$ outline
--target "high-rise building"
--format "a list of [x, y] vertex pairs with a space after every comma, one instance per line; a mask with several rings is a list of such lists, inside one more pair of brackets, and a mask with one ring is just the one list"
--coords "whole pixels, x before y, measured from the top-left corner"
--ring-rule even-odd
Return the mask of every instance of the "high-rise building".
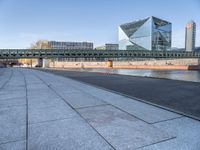
[[136, 21], [120, 25], [119, 28], [119, 49], [122, 50], [170, 50], [171, 48], [171, 42], [172, 24], [169, 22], [152, 16], [150, 17]]
[[195, 49], [195, 43], [196, 29], [196, 25], [194, 21], [190, 21], [186, 26], [185, 31], [185, 50], [188, 51], [194, 51]]

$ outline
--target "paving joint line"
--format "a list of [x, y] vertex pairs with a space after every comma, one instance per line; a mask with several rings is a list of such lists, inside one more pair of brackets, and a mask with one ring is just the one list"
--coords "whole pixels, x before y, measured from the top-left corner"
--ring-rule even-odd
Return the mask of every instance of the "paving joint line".
[[5, 108], [15, 107], [26, 106], [26, 104], [15, 104], [17, 105], [12, 105], [8, 106], [2, 105], [1, 104], [0, 109]]
[[9, 144], [7, 143], [12, 143], [16, 142], [25, 141], [24, 139], [19, 139], [17, 140], [9, 141], [2, 143], [0, 143], [0, 145]]
[[169, 119], [164, 120], [151, 123], [149, 124], [153, 124], [152, 125], [160, 123], [174, 120], [184, 118], [186, 116], [179, 116], [181, 117], [177, 117]]
[[137, 150], [147, 147], [157, 144], [168, 141], [175, 139], [177, 137], [173, 137], [171, 138], [165, 139], [157, 142], [146, 145], [136, 148], [135, 150]]
[[[35, 107], [35, 106], [31, 108], [32, 107], [28, 108], [32, 110], [33, 109], [38, 109], [36, 110], [40, 109], [51, 108], [59, 107], [54, 105], [48, 105], [50, 106], [46, 105], [48, 106]], [[47, 103], [49, 102], [45, 102], [45, 104]]]
[[27, 83], [26, 78], [24, 73], [20, 70], [19, 72], [21, 73], [24, 79], [25, 84], [24, 87], [25, 85], [26, 97], [25, 95], [26, 99], [26, 150], [28, 150], [28, 135], [29, 137], [28, 130], [28, 118], [29, 120], [28, 111], [28, 96]]
[[[11, 98], [1, 99], [1, 101], [13, 101], [13, 99], [22, 99], [26, 97], [25, 96], [23, 97], [17, 97]], [[6, 93], [5, 95], [7, 95]], [[18, 101], [20, 100], [16, 100]]]
[[79, 107], [74, 109], [82, 109], [94, 107], [98, 107], [110, 105], [109, 103], [105, 103], [106, 104], [95, 105], [91, 106]]
[[70, 116], [65, 118], [61, 118], [50, 120], [44, 121], [32, 123], [29, 123], [30, 127], [32, 125], [45, 123], [59, 121], [66, 120], [72, 117], [73, 117], [75, 116]]

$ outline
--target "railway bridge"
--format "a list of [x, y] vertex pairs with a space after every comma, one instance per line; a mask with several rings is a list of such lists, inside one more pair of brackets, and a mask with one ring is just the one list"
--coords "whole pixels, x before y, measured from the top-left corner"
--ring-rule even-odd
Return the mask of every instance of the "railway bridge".
[[97, 58], [162, 58], [160, 59], [169, 58], [200, 58], [200, 52], [173, 51], [161, 51], [135, 50], [87, 50], [83, 49], [83, 50], [55, 49], [0, 49], [0, 59], [17, 59], [24, 58], [28, 59], [37, 58], [41, 59], [46, 58]]

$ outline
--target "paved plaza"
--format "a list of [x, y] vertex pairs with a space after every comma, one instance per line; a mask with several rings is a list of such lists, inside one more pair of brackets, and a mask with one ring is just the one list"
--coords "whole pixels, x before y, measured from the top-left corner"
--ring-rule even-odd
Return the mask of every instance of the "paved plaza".
[[104, 150], [111, 149], [122, 150], [200, 150], [200, 122], [196, 120], [141, 102], [133, 99], [76, 81], [72, 79], [36, 70], [17, 68], [0, 68], [0, 150]]

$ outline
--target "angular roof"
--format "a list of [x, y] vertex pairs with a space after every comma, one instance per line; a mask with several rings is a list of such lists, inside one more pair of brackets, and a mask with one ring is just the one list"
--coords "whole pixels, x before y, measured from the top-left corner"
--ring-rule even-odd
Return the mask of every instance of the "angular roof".
[[141, 20], [128, 23], [120, 25], [121, 28], [128, 37], [131, 37], [129, 36], [133, 35], [133, 33], [135, 33], [139, 27], [140, 28], [150, 17], [147, 18], [142, 20]]

